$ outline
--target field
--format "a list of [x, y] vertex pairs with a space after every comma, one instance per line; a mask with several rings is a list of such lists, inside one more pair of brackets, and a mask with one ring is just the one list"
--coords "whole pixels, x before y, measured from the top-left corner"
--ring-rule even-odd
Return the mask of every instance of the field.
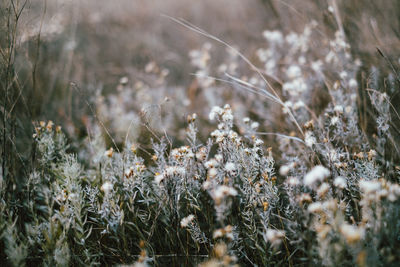
[[0, 266], [357, 266], [398, 266], [400, 259], [400, 53], [400, 2], [396, 0], [375, 1], [363, 0], [221, 0], [217, 1], [159, 0], [85, 0], [3, 0], [0, 5]]

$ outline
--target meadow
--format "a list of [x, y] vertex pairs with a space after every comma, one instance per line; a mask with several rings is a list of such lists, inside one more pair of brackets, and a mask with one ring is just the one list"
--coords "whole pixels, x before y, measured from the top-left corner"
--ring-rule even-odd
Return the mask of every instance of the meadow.
[[400, 2], [396, 0], [377, 1], [359, 0], [241, 0], [199, 1], [171, 0], [136, 1], [6, 0], [0, 3], [0, 265], [5, 266], [309, 266], [398, 266], [400, 259], [400, 82]]

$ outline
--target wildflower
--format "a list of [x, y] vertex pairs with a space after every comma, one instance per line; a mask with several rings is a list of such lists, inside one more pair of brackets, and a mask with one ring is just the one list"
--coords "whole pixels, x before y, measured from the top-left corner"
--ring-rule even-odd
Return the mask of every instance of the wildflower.
[[381, 186], [380, 182], [376, 180], [372, 181], [361, 180], [359, 183], [360, 188], [365, 194], [369, 194], [378, 191], [381, 187]]
[[196, 152], [195, 156], [196, 154], [196, 159], [198, 159], [200, 161], [204, 161], [206, 159], [207, 155], [207, 153], [206, 155], [207, 151], [206, 147], [202, 147]]
[[330, 199], [330, 200], [323, 202], [322, 205], [323, 209], [334, 211], [337, 209], [338, 205], [337, 206], [337, 201], [334, 199]]
[[218, 161], [216, 159], [212, 159], [204, 163], [204, 166], [208, 169], [216, 167], [219, 165]]
[[261, 204], [263, 204], [263, 210], [266, 211], [267, 211], [268, 207], [269, 207], [269, 203], [266, 201], [265, 201]]
[[310, 195], [306, 193], [302, 193], [298, 198], [298, 200], [301, 204], [306, 203], [311, 203], [312, 201], [312, 199]]
[[304, 140], [306, 145], [309, 147], [312, 147], [315, 143], [316, 145], [316, 139], [312, 132], [310, 131], [306, 131], [305, 134], [305, 140]]
[[222, 131], [218, 130], [214, 130], [210, 135], [215, 138], [217, 143], [221, 143], [225, 138], [225, 134]]
[[279, 230], [269, 229], [266, 232], [266, 239], [270, 242], [272, 246], [278, 246], [282, 241], [285, 235], [283, 231]]
[[254, 130], [258, 128], [259, 127], [259, 123], [257, 122], [252, 122], [250, 127]]
[[134, 144], [133, 143], [130, 147], [131, 152], [135, 154], [137, 153], [137, 146]]
[[335, 178], [334, 182], [334, 186], [341, 189], [344, 189], [346, 186], [347, 185], [346, 182], [345, 178], [341, 176], [339, 176]]
[[318, 196], [322, 197], [328, 192], [330, 188], [329, 184], [325, 183], [324, 183], [322, 184], [321, 184], [317, 191]]
[[290, 111], [290, 109], [293, 105], [294, 104], [290, 101], [286, 101], [285, 103], [284, 101], [284, 105], [282, 109], [282, 110], [284, 114], [288, 114]]
[[211, 112], [209, 114], [209, 118], [212, 122], [216, 117], [217, 115], [221, 115], [223, 111], [220, 107], [216, 106], [214, 106], [211, 110]]
[[208, 190], [211, 186], [212, 185], [210, 181], [208, 180], [207, 180], [202, 184], [202, 188], [205, 190]]
[[155, 178], [156, 183], [158, 184], [162, 183], [161, 182], [164, 178], [165, 177], [161, 174], [157, 172]]
[[316, 60], [318, 61], [315, 61], [311, 63], [311, 67], [313, 71], [318, 73], [319, 72], [321, 71], [321, 68], [323, 64], [321, 60]]
[[145, 72], [147, 73], [156, 72], [156, 71], [158, 68], [155, 62], [153, 61], [151, 61], [147, 63], [145, 67]]
[[190, 223], [193, 221], [194, 217], [193, 213], [192, 215], [191, 213], [190, 215], [186, 217], [181, 220], [180, 224], [182, 228], [186, 228], [189, 224]]
[[258, 139], [255, 139], [254, 144], [256, 146], [261, 146], [264, 142], [260, 139], [256, 138]]
[[48, 122], [46, 126], [47, 130], [47, 131], [51, 132], [52, 130], [52, 126], [53, 128], [54, 124], [51, 120], [49, 121]]
[[343, 113], [344, 108], [342, 107], [344, 106], [338, 105], [337, 104], [334, 108], [334, 111], [340, 113], [340, 114]]
[[220, 204], [222, 199], [228, 196], [235, 196], [238, 194], [236, 190], [236, 189], [233, 188], [225, 185], [220, 185], [214, 190], [213, 194], [213, 198], [217, 205], [219, 205]]
[[301, 76], [301, 71], [300, 67], [296, 66], [298, 65], [293, 65], [291, 66], [290, 66], [286, 72], [287, 76], [291, 79], [293, 79]]
[[296, 177], [292, 177], [294, 176], [290, 177], [287, 179], [287, 183], [291, 186], [296, 186], [300, 184], [300, 182], [298, 178]]
[[336, 150], [332, 149], [328, 152], [328, 157], [330, 160], [330, 161], [334, 162], [338, 160], [338, 154]]
[[233, 117], [232, 113], [230, 109], [226, 109], [226, 111], [225, 109], [222, 116], [222, 120], [225, 122], [229, 122], [233, 121]]
[[354, 109], [350, 106], [348, 106], [343, 110], [348, 114], [350, 114], [353, 110]]
[[341, 79], [345, 79], [348, 75], [348, 73], [346, 71], [342, 71], [342, 73], [341, 71], [339, 75]]
[[388, 197], [389, 201], [393, 202], [397, 200], [400, 195], [400, 186], [397, 184], [391, 184], [388, 189], [389, 191]]
[[321, 202], [314, 202], [309, 205], [307, 210], [312, 213], [316, 213], [324, 211], [323, 210], [323, 206]]
[[320, 181], [322, 181], [330, 175], [330, 171], [326, 168], [320, 165], [317, 165], [319, 166], [315, 166], [310, 172], [308, 172], [304, 178], [304, 184], [307, 186], [311, 186], [317, 182]]
[[101, 190], [106, 194], [110, 193], [113, 188], [113, 184], [110, 182], [109, 181], [105, 182], [101, 187]]
[[232, 233], [233, 227], [230, 225], [228, 225], [223, 228], [220, 228], [214, 231], [213, 234], [213, 239], [215, 239], [220, 238], [225, 236], [226, 237], [229, 239], [233, 240], [234, 238], [233, 234]]
[[331, 228], [331, 227], [325, 224], [321, 225], [322, 224], [318, 224], [317, 226], [316, 224], [316, 230], [319, 238], [324, 239], [325, 239], [328, 233], [330, 232]]
[[272, 43], [276, 43], [279, 44], [283, 42], [283, 36], [281, 32], [279, 31], [271, 31], [265, 30], [263, 33], [264, 38], [268, 40], [268, 41]]
[[279, 171], [280, 175], [284, 176], [288, 175], [291, 169], [289, 165], [285, 165], [281, 166]]
[[113, 155], [113, 148], [111, 148], [105, 152], [105, 156], [110, 157], [110, 159]]
[[74, 201], [78, 200], [78, 194], [74, 193], [70, 193], [68, 196], [68, 198], [70, 201]]
[[353, 79], [350, 79], [349, 83], [349, 87], [353, 89], [356, 88], [357, 88], [358, 84], [356, 80], [352, 78]]
[[313, 120], [309, 120], [311, 121], [307, 121], [304, 125], [304, 128], [308, 130], [313, 130], [314, 128], [314, 122]]
[[293, 109], [296, 110], [297, 110], [305, 106], [304, 102], [300, 100], [298, 101], [293, 105]]
[[223, 234], [223, 229], [216, 229], [213, 233], [213, 239], [215, 239], [223, 237], [224, 233]]
[[229, 162], [225, 164], [225, 170], [228, 172], [232, 172], [236, 170], [236, 167], [234, 163], [233, 162]]
[[121, 85], [124, 85], [128, 84], [128, 80], [129, 82], [128, 77], [124, 76], [125, 77], [121, 77], [119, 81]]
[[331, 119], [330, 125], [334, 126], [338, 124], [339, 120], [340, 119], [336, 116], [333, 116]]
[[377, 153], [375, 150], [371, 149], [368, 153], [367, 151], [368, 156], [368, 160], [371, 161], [376, 157]]
[[217, 168], [210, 168], [208, 171], [208, 177], [213, 178], [215, 178], [217, 176], [218, 172], [216, 169]]
[[356, 242], [360, 240], [363, 237], [364, 233], [364, 229], [356, 226], [350, 225], [346, 223], [344, 223], [344, 224], [340, 226], [340, 230], [341, 234], [345, 237], [346, 241], [351, 244]]
[[170, 176], [181, 176], [185, 175], [186, 171], [185, 168], [176, 166], [169, 166], [164, 170], [165, 175]]
[[215, 255], [217, 258], [221, 258], [226, 255], [227, 251], [227, 247], [226, 244], [222, 243], [218, 243], [214, 248], [213, 251]]
[[215, 160], [218, 162], [222, 162], [223, 160], [223, 155], [219, 154], [215, 155]]

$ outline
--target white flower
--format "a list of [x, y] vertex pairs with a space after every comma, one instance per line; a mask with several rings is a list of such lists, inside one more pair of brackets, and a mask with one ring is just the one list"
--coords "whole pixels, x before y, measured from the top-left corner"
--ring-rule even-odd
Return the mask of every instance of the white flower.
[[321, 60], [316, 60], [318, 61], [315, 61], [311, 63], [311, 68], [314, 70], [312, 71], [319, 72], [321, 71], [321, 68], [323, 64]]
[[225, 229], [220, 228], [222, 229], [218, 229], [213, 232], [213, 239], [217, 239], [218, 238], [223, 237], [224, 233], [223, 229], [224, 230]]
[[293, 107], [294, 110], [298, 110], [300, 108], [304, 107], [305, 105], [303, 101], [300, 100], [296, 102]]
[[297, 33], [292, 32], [287, 35], [286, 36], [286, 42], [291, 45], [294, 45], [299, 42], [299, 37]]
[[301, 76], [301, 71], [300, 67], [296, 66], [298, 65], [293, 65], [291, 66], [290, 66], [286, 72], [287, 76], [291, 79], [293, 79]]
[[280, 244], [285, 235], [283, 231], [279, 230], [269, 229], [266, 232], [266, 239], [274, 246], [276, 246]]
[[193, 220], [195, 218], [193, 214], [190, 214], [190, 215], [182, 219], [180, 223], [181, 227], [184, 228], [188, 226]]
[[101, 190], [107, 194], [110, 193], [113, 188], [113, 184], [110, 182], [109, 181], [105, 182], [101, 187]]
[[317, 166], [316, 166], [309, 172], [308, 172], [304, 178], [304, 184], [307, 186], [311, 186], [318, 181], [322, 181], [330, 175], [330, 171], [326, 168], [320, 165]]
[[349, 87], [353, 89], [358, 87], [358, 84], [356, 80], [354, 79], [350, 79], [349, 83]]
[[250, 127], [254, 130], [258, 128], [259, 127], [259, 123], [257, 122], [252, 122]]
[[155, 176], [155, 180], [157, 184], [160, 184], [163, 179], [164, 179], [164, 175], [163, 174], [159, 174]]
[[346, 71], [342, 71], [341, 73], [340, 71], [339, 77], [340, 75], [341, 79], [345, 79], [348, 75]]
[[[283, 103], [285, 104], [284, 105], [282, 109], [284, 114], [288, 114], [290, 112], [290, 108], [294, 105], [293, 104], [291, 101], [287, 101]], [[284, 85], [285, 87], [285, 84]]]
[[334, 108], [334, 111], [340, 113], [340, 114], [343, 113], [344, 108], [342, 107], [344, 106], [338, 105], [337, 104]]
[[359, 183], [360, 189], [366, 194], [372, 193], [378, 191], [381, 187], [381, 186], [380, 182], [376, 180], [372, 181], [361, 180]]
[[218, 130], [214, 130], [210, 135], [215, 138], [217, 143], [219, 143], [223, 141], [225, 137], [225, 135], [222, 131]]
[[344, 189], [347, 185], [346, 180], [344, 177], [340, 176], [339, 176], [335, 178], [334, 182], [334, 186], [340, 188], [340, 189]]
[[68, 198], [70, 201], [74, 201], [78, 200], [78, 194], [74, 193], [70, 193], [72, 194], [69, 194]]
[[215, 167], [219, 165], [218, 161], [216, 159], [212, 159], [204, 163], [204, 166], [208, 169]]
[[280, 175], [284, 176], [288, 175], [288, 174], [290, 170], [291, 169], [289, 165], [285, 165], [281, 166], [279, 171]]
[[283, 36], [281, 32], [279, 31], [269, 31], [267, 30], [263, 32], [264, 39], [265, 37], [269, 42], [274, 43], [275, 43], [279, 44], [283, 42]]
[[316, 145], [316, 139], [315, 137], [311, 131], [306, 131], [305, 134], [305, 143], [308, 147], [312, 147], [315, 143]]
[[364, 229], [356, 226], [350, 225], [346, 223], [342, 225], [341, 224], [340, 231], [342, 234], [346, 239], [348, 243], [353, 243], [359, 241], [364, 235]]
[[323, 210], [323, 206], [321, 202], [314, 202], [309, 205], [307, 210], [312, 213], [317, 213], [322, 211]]
[[234, 163], [232, 162], [227, 162], [225, 165], [225, 170], [228, 172], [232, 172], [236, 170], [236, 167]]
[[217, 176], [218, 172], [216, 169], [217, 168], [210, 168], [208, 171], [208, 173], [209, 177], [213, 178]]
[[325, 183], [321, 184], [317, 191], [318, 196], [322, 197], [329, 191], [330, 187], [328, 183]]
[[264, 142], [260, 139], [257, 138], [254, 142], [254, 145], [257, 146], [261, 146]]
[[223, 157], [222, 154], [219, 154], [215, 155], [215, 160], [219, 162], [222, 162], [223, 161]]
[[231, 112], [229, 111], [231, 110], [224, 112], [222, 116], [222, 120], [225, 122], [231, 122], [233, 120], [233, 116]]
[[202, 188], [205, 190], [208, 190], [211, 186], [211, 182], [208, 180], [207, 180], [202, 184]]
[[287, 183], [291, 186], [296, 186], [300, 184], [300, 180], [299, 182], [298, 178], [294, 177], [290, 177], [287, 179]]
[[333, 126], [337, 125], [339, 121], [339, 118], [337, 116], [333, 116], [331, 119], [330, 125], [331, 124]]
[[211, 110], [211, 112], [209, 114], [209, 118], [212, 122], [216, 117], [217, 115], [221, 115], [223, 111], [220, 107], [216, 106], [214, 106]]
[[236, 188], [235, 190], [234, 188], [227, 186], [223, 185], [219, 185], [216, 189], [214, 193], [214, 199], [219, 200], [223, 198], [223, 197], [230, 196], [236, 196], [237, 194]]

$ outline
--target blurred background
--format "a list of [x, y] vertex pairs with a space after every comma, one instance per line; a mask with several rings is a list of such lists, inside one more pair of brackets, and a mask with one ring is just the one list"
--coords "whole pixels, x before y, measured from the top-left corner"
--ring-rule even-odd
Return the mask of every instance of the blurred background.
[[[266, 30], [278, 30], [284, 34], [292, 32], [302, 32], [306, 25], [314, 22], [312, 49], [323, 57], [325, 52], [317, 50], [333, 39], [337, 30], [345, 33], [353, 57], [361, 59], [363, 63], [358, 74], [360, 84], [367, 85], [373, 66], [379, 66], [380, 72], [377, 77], [386, 77], [387, 72], [396, 73], [399, 64], [400, 26], [400, 1], [318, 0], [313, 1], [295, 0], [282, 1], [278, 0], [224, 0], [214, 1], [160, 0], [142, 1], [122, 0], [112, 1], [90, 0], [85, 1], [61, 0], [8, 0], [1, 3], [2, 90], [1, 94], [2, 110], [2, 127], [9, 137], [2, 151], [16, 151], [14, 165], [30, 160], [33, 123], [40, 120], [51, 120], [61, 125], [71, 140], [76, 141], [71, 149], [82, 144], [88, 135], [109, 130], [111, 135], [105, 135], [106, 143], [111, 146], [110, 136], [114, 137], [117, 146], [122, 146], [126, 139], [146, 145], [154, 137], [149, 131], [169, 136], [174, 143], [184, 142], [184, 126], [187, 115], [195, 112], [207, 119], [207, 113], [213, 105], [222, 105], [234, 96], [228, 84], [214, 86], [214, 93], [209, 93], [193, 73], [201, 67], [207, 70], [206, 75], [219, 77], [218, 70], [231, 65], [222, 63], [231, 62], [239, 76], [249, 78], [254, 74], [251, 69], [223, 46], [175, 22], [164, 15], [185, 20], [234, 46], [259, 67], [261, 63], [256, 55], [258, 48], [267, 46], [262, 33]], [[256, 120], [260, 117], [247, 92], [241, 92], [243, 98], [235, 98], [239, 106], [247, 107], [249, 111], [235, 110], [241, 115], [247, 115]], [[286, 128], [276, 122], [281, 119], [277, 113], [275, 119], [259, 121], [264, 129], [281, 130]], [[398, 93], [391, 94], [393, 104], [397, 104]], [[323, 105], [323, 89], [316, 101]], [[205, 125], [200, 131], [209, 132]], [[385, 83], [383, 78], [378, 83]]]

